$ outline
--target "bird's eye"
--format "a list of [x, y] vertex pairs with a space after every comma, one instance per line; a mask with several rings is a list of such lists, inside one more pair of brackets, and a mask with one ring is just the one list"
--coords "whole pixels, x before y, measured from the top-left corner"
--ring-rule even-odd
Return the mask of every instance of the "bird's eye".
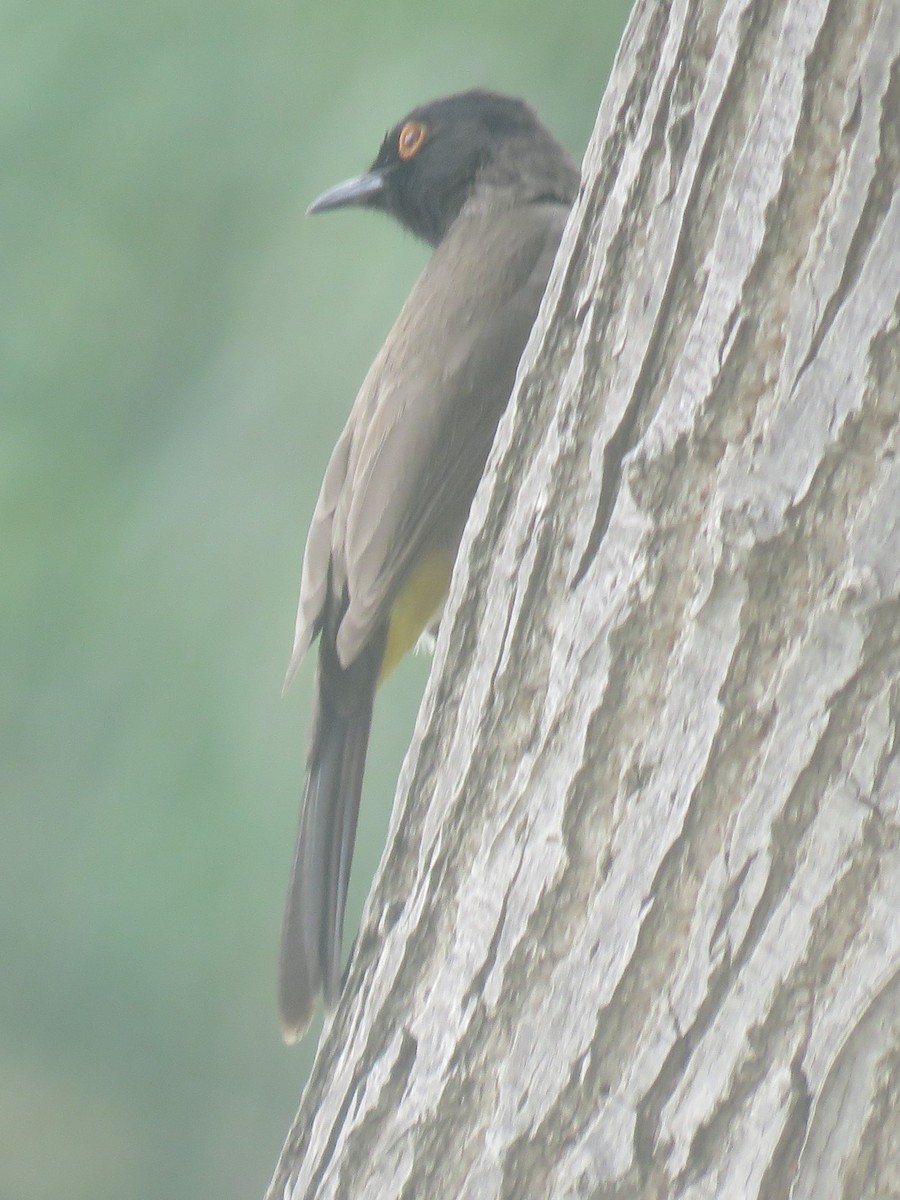
[[414, 121], [409, 121], [402, 128], [398, 137], [397, 149], [400, 159], [405, 161], [410, 159], [416, 155], [425, 141], [428, 131], [427, 126], [420, 122]]

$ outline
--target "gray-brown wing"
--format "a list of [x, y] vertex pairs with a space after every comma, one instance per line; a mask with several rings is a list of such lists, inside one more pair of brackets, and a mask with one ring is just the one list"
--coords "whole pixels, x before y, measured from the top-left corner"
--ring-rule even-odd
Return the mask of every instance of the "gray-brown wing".
[[430, 548], [458, 539], [513, 384], [517, 366], [538, 310], [567, 215], [563, 205], [534, 205], [500, 213], [486, 213], [459, 223], [434, 254], [389, 337], [372, 382], [378, 397], [350, 454], [350, 471], [336, 509], [332, 532], [333, 555], [345, 570], [349, 603], [338, 631], [337, 650], [342, 663], [351, 663], [385, 615], [413, 564]]
[[337, 651], [343, 664], [350, 664], [385, 617], [400, 585], [422, 552], [458, 536], [511, 390], [517, 365], [540, 304], [568, 211], [562, 205], [545, 204], [469, 217], [455, 228], [433, 253], [365, 380], [329, 463], [311, 524], [304, 558], [294, 648], [288, 673], [290, 681], [317, 630], [329, 589], [347, 593], [348, 605], [338, 631]]

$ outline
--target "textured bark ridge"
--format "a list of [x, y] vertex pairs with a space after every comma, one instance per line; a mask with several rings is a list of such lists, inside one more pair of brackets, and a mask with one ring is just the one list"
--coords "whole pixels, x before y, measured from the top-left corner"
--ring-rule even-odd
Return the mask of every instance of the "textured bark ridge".
[[900, 0], [638, 0], [584, 166], [586, 182], [467, 532], [430, 684], [396, 804], [391, 839], [364, 921], [343, 1001], [330, 1025], [269, 1195], [297, 1200], [422, 1198], [765, 1197], [805, 1200], [900, 1196], [900, 345]]

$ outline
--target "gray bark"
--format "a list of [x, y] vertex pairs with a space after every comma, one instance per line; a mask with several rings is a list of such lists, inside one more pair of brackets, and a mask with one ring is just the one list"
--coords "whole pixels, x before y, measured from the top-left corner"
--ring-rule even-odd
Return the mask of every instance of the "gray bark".
[[421, 1198], [728, 1197], [900, 1197], [900, 403], [900, 198], [900, 0], [638, 0], [585, 159], [585, 184], [468, 529], [416, 734], [400, 783], [389, 844], [363, 923], [344, 998], [322, 1039], [316, 1064], [269, 1195], [297, 1200]]

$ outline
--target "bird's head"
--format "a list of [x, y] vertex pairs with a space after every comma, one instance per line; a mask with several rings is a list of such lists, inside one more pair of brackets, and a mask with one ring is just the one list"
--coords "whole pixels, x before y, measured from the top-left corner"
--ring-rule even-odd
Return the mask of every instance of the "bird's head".
[[484, 191], [486, 198], [502, 204], [543, 200], [571, 203], [577, 190], [578, 172], [572, 160], [539, 121], [533, 110], [522, 100], [482, 90], [473, 90], [432, 101], [414, 109], [388, 132], [369, 171], [328, 190], [308, 207], [311, 214], [351, 205], [385, 210], [414, 234], [435, 246], [478, 188]]

